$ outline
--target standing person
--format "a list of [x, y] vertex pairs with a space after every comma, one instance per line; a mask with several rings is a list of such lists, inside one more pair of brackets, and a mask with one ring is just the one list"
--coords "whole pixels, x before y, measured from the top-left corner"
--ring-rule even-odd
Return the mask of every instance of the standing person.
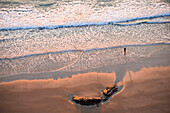
[[124, 55], [126, 55], [126, 48], [124, 48]]

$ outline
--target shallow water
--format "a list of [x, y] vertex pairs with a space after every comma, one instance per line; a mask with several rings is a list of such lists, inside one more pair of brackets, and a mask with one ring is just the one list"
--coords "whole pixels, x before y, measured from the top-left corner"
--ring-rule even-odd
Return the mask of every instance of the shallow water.
[[[1, 94], [0, 103], [0, 111], [5, 112], [44, 112], [73, 112], [90, 113], [111, 112], [115, 111], [120, 113], [141, 111], [156, 112], [169, 110], [168, 103], [168, 90], [169, 77], [167, 76], [169, 72], [169, 67], [163, 67], [170, 65], [170, 31], [170, 9], [169, 0], [80, 0], [4, 0], [0, 0], [0, 88]], [[99, 107], [91, 107], [91, 108], [73, 105], [69, 101], [68, 96], [73, 93], [80, 96], [101, 96], [100, 91], [110, 84], [120, 84], [118, 91], [119, 96], [115, 96], [113, 101], [111, 97], [108, 104], [106, 103]], [[128, 84], [125, 84], [124, 77], [129, 73]], [[138, 79], [135, 84], [134, 78], [140, 75], [141, 79]], [[162, 67], [161, 68], [144, 69], [150, 67]], [[141, 70], [145, 70], [137, 74], [136, 73]], [[125, 56], [124, 47], [127, 51]]]
[[[65, 74], [60, 76], [66, 77], [63, 75], [71, 75], [67, 73], [70, 72], [76, 72], [80, 73], [85, 70], [90, 71], [90, 70], [102, 67], [109, 66], [114, 66], [127, 64], [136, 61], [140, 61], [140, 59], [146, 59], [158, 52], [164, 50], [168, 51], [168, 49], [170, 46], [169, 44], [161, 44], [157, 44], [135, 45], [117, 46], [106, 48], [88, 49], [83, 51], [79, 50], [66, 51], [58, 52], [52, 52], [41, 54], [34, 54], [25, 56], [10, 58], [4, 58], [0, 60], [1, 69], [0, 70], [0, 77], [5, 77], [15, 75], [22, 74], [26, 76], [30, 74], [34, 74], [41, 75], [40, 78], [45, 76], [42, 75], [47, 75], [44, 77], [50, 78], [54, 78], [50, 75], [56, 76], [58, 78], [60, 74], [57, 72], [65, 72]], [[107, 71], [102, 70], [100, 71], [105, 72], [110, 73], [116, 70], [112, 69], [111, 69]], [[127, 48], [127, 54], [125, 55], [124, 56], [123, 48]], [[162, 65], [161, 62], [160, 65]]]
[[[170, 26], [169, 21], [170, 20], [169, 5], [168, 1], [156, 0], [146, 1], [132, 0], [134, 1], [122, 0], [100, 0], [89, 1], [87, 0], [83, 1], [73, 0], [61, 1], [45, 0], [41, 1], [5, 0], [1, 0], [0, 3], [0, 67], [0, 77], [15, 75], [19, 74], [38, 73], [62, 71], [76, 71], [87, 70], [92, 68], [96, 68], [104, 66], [122, 64], [126, 62], [130, 62], [141, 58], [150, 56], [155, 51], [168, 46], [170, 42], [169, 38], [170, 34], [169, 30]], [[126, 58], [123, 54], [123, 47], [127, 47], [128, 55], [127, 53]], [[152, 43], [154, 46], [151, 47]]]
[[76, 0], [61, 0], [63, 1], [57, 0], [31, 0], [27, 1], [19, 0], [1, 0], [0, 3], [0, 16], [1, 14], [0, 26], [1, 28], [8, 27], [12, 27], [33, 26], [40, 26], [59, 25], [68, 24], [90, 22], [102, 22], [126, 20], [126, 19], [140, 17], [152, 16], [156, 15], [165, 14], [169, 13], [169, 5], [168, 0], [141, 0], [143, 1], [137, 0], [103, 0], [82, 0], [84, 1]]
[[52, 52], [68, 50], [83, 50], [96, 48], [100, 48], [116, 46], [120, 45], [143, 44], [170, 42], [169, 35], [170, 35], [169, 28], [170, 23], [166, 23], [162, 24], [144, 24], [128, 26], [105, 25], [101, 26], [97, 26], [75, 27], [66, 28], [54, 29], [46, 29], [40, 30], [36, 29], [30, 30], [14, 30], [0, 31], [0, 38], [1, 36], [0, 43], [0, 49], [3, 51], [0, 51], [1, 57], [2, 58], [10, 58], [14, 57], [27, 55], [32, 54], [37, 54], [41, 53]]

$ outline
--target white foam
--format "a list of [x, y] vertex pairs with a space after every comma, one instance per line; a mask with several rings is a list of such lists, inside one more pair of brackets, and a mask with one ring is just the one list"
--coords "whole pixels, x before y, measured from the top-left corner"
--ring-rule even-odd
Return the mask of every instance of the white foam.
[[[55, 2], [54, 0], [51, 1], [41, 2], [40, 1], [34, 2], [33, 1], [29, 2], [19, 0], [15, 0], [18, 2], [23, 3], [18, 5], [13, 4], [9, 4], [5, 7], [1, 6], [2, 7], [0, 11], [0, 28], [11, 27], [32, 26], [38, 26], [59, 25], [76, 23], [85, 22], [103, 22], [124, 20], [126, 19], [140, 17], [157, 15], [169, 13], [170, 9], [169, 4], [161, 1], [162, 0], [148, 0], [150, 1], [144, 0], [117, 0], [102, 2], [96, 2], [99, 0], [89, 1], [75, 1], [67, 2], [59, 1]], [[51, 3], [55, 3], [48, 7], [42, 6], [39, 5], [44, 4], [49, 4]]]

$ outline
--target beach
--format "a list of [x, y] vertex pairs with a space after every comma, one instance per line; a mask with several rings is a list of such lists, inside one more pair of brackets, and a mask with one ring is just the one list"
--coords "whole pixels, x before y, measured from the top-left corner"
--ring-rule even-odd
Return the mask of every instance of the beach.
[[[125, 113], [148, 113], [152, 112], [159, 113], [168, 113], [170, 109], [168, 108], [170, 93], [169, 95], [170, 67], [169, 65], [170, 61], [169, 57], [170, 55], [170, 44], [158, 43], [157, 44], [139, 45], [135, 45], [96, 49], [92, 50], [71, 52], [67, 52], [60, 54], [56, 53], [52, 54], [51, 53], [47, 54], [35, 55], [29, 57], [5, 59], [1, 59], [1, 63], [8, 68], [2, 68], [5, 73], [1, 72], [0, 85], [0, 109], [2, 113], [28, 113], [32, 112], [39, 113], [44, 113], [48, 112], [53, 113], [103, 113], [107, 112], [110, 113], [114, 112]], [[118, 85], [118, 91], [113, 94], [108, 101], [102, 103], [97, 106], [85, 106], [74, 103], [70, 98], [71, 95], [75, 95], [81, 97], [102, 97], [102, 91], [108, 86], [114, 84]], [[10, 68], [11, 64], [16, 64], [22, 61], [24, 65], [17, 66], [17, 71], [16, 68]], [[62, 58], [62, 60], [58, 62], [53, 58]], [[126, 46], [126, 55], [124, 52]], [[32, 69], [32, 73], [31, 71], [27, 69]], [[29, 62], [26, 64], [23, 62]], [[57, 69], [50, 71], [55, 68]]]
[[84, 113], [88, 112], [93, 113], [103, 113], [107, 112], [110, 113], [114, 112], [125, 113], [137, 113], [135, 112], [144, 113], [152, 113], [150, 112], [159, 113], [168, 113], [170, 110], [169, 106], [170, 102], [169, 100], [170, 94], [169, 84], [170, 78], [169, 74], [170, 72], [170, 66], [166, 67], [144, 68], [140, 71], [135, 73], [130, 72], [132, 77], [133, 82], [132, 83], [129, 77], [129, 74], [127, 73], [123, 81], [124, 87], [121, 92], [120, 92], [113, 97], [109, 103], [103, 104], [99, 107], [84, 107], [79, 105], [75, 105], [68, 101], [68, 96], [72, 93], [81, 96], [100, 96], [100, 91], [108, 85], [113, 83], [115, 78], [115, 73], [110, 74], [106, 73], [95, 73], [79, 74], [72, 78], [68, 78], [57, 80], [50, 79], [46, 80], [19, 80], [17, 81], [0, 83], [0, 105], [1, 113], [18, 113], [22, 112], [27, 113], [33, 112], [40, 113], [44, 113], [48, 112], [53, 113]]
[[0, 113], [170, 113], [170, 95], [170, 31], [170, 4], [169, 0], [103, 0], [24, 0], [0, 0]]
[[[91, 113], [103, 113], [107, 112], [110, 113], [114, 112], [125, 113], [137, 113], [135, 112], [144, 113], [149, 113], [153, 112], [158, 113], [168, 113], [170, 110], [168, 106], [170, 104], [169, 100], [170, 94], [169, 84], [170, 78], [169, 56], [169, 46], [165, 48], [154, 53], [147, 58], [141, 58], [135, 62], [131, 62], [127, 64], [118, 65], [116, 72], [109, 73], [103, 72], [107, 69], [114, 69], [110, 66], [101, 67], [96, 69], [92, 72], [79, 72], [79, 74], [76, 74], [69, 77], [54, 79], [53, 78], [41, 79], [29, 78], [33, 80], [24, 79], [20, 76], [14, 80], [9, 79], [11, 77], [6, 77], [7, 79], [2, 79], [0, 80], [11, 80], [7, 82], [0, 82], [0, 108], [2, 113], [17, 113], [21, 112], [28, 113], [33, 112], [40, 113], [44, 113], [48, 112], [53, 113]], [[110, 101], [106, 103], [102, 103], [99, 107], [90, 106], [90, 107], [78, 105], [73, 103], [68, 99], [69, 95], [74, 94], [78, 96], [91, 97], [101, 97], [101, 91], [107, 86], [116, 83], [117, 81], [117, 85], [122, 85], [123, 87], [120, 91], [113, 96]]]

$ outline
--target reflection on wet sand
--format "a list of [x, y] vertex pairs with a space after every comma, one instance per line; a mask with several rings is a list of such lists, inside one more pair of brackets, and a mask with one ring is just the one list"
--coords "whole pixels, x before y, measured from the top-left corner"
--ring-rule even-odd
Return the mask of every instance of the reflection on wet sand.
[[[0, 89], [1, 89], [0, 93], [2, 98], [0, 98], [1, 102], [0, 107], [3, 108], [2, 111], [14, 111], [18, 112], [29, 111], [29, 112], [33, 111], [38, 113], [41, 107], [42, 112], [50, 111], [51, 112], [65, 112], [76, 113], [76, 109], [73, 104], [71, 104], [68, 100], [68, 96], [72, 93], [73, 93], [80, 96], [99, 96], [101, 91], [106, 85], [111, 84], [114, 82], [115, 78], [115, 74], [113, 73], [88, 73], [86, 74], [82, 74], [76, 75], [71, 78], [60, 79], [56, 80], [51, 79], [45, 80], [21, 80], [9, 82], [4, 82], [0, 83]], [[101, 109], [97, 108], [95, 108], [99, 111]], [[28, 109], [27, 108], [31, 108], [31, 111]], [[16, 109], [15, 111], [15, 107], [17, 107]], [[8, 108], [5, 107], [8, 106]]]
[[[86, 51], [74, 64], [59, 71], [40, 73], [26, 73], [3, 77], [0, 78], [1, 81], [0, 86], [0, 108], [2, 113], [11, 112], [31, 112], [42, 113], [49, 112], [53, 113], [58, 112], [73, 113], [80, 112], [84, 113], [88, 111], [92, 113], [95, 112], [114, 112], [112, 111], [123, 113], [127, 111], [134, 113], [139, 109], [143, 110], [145, 109], [153, 112], [155, 108], [160, 104], [166, 106], [155, 110], [156, 112], [160, 111], [168, 111], [168, 107], [165, 107], [170, 103], [168, 103], [169, 81], [169, 67], [170, 58], [169, 60], [170, 52], [169, 45], [161, 45], [143, 46], [137, 46], [127, 47], [127, 51], [126, 55], [123, 55], [123, 48], [117, 48], [100, 50]], [[89, 107], [78, 106], [70, 102], [68, 98], [69, 94], [74, 94], [78, 96], [82, 96], [101, 97], [101, 90], [105, 89], [109, 84], [119, 84], [123, 87], [119, 92], [110, 99], [108, 103], [103, 104], [97, 108], [93, 107], [89, 108]], [[73, 59], [66, 59], [62, 60], [66, 62], [69, 61], [75, 61], [73, 56]], [[41, 57], [48, 57], [46, 56], [35, 56], [35, 60]], [[133, 100], [133, 98], [139, 99], [139, 103]], [[78, 57], [81, 52], [78, 52], [76, 58]], [[61, 66], [60, 63], [58, 62], [58, 66]], [[133, 107], [128, 103], [132, 103]], [[148, 104], [147, 99], [150, 99]], [[69, 56], [68, 52], [65, 54]], [[50, 66], [47, 63], [46, 66]], [[154, 94], [156, 96], [151, 96]]]
[[[87, 112], [92, 113], [102, 113], [109, 112], [107, 113], [117, 112], [124, 113], [128, 111], [134, 113], [140, 109], [141, 110], [149, 111], [153, 112], [153, 111], [157, 112], [168, 111], [169, 99], [168, 101], [169, 83], [170, 77], [169, 75], [170, 71], [170, 67], [158, 67], [154, 68], [144, 68], [140, 70], [142, 71], [136, 72], [131, 72], [132, 74], [133, 83], [134, 87], [132, 87], [128, 73], [126, 73], [123, 82], [124, 86], [123, 90], [113, 97], [108, 104], [103, 104], [98, 107], [85, 107], [78, 105], [71, 104], [68, 99], [68, 95], [72, 93], [81, 96], [100, 96], [100, 91], [108, 85], [115, 81], [115, 73], [92, 73], [82, 74], [76, 75], [71, 78], [60, 79], [56, 80], [51, 79], [45, 80], [21, 80], [9, 82], [4, 82], [0, 83], [0, 108], [2, 113], [11, 112], [15, 113], [22, 112], [28, 113], [30, 112], [43, 113], [47, 112], [54, 113], [59, 112], [68, 113], [66, 112], [73, 113], [83, 113]], [[162, 107], [158, 106], [162, 105]]]

